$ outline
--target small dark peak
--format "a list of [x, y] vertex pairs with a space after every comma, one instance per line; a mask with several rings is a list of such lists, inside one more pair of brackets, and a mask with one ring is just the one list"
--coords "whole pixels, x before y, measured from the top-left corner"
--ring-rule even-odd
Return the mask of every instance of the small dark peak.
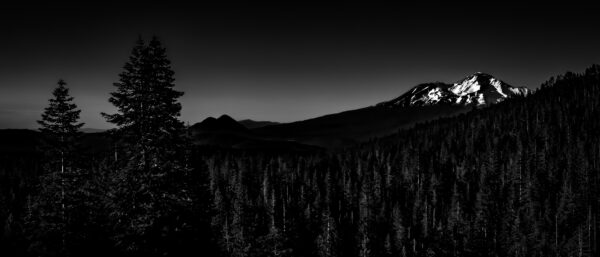
[[205, 119], [201, 122], [203, 123], [206, 122], [210, 123], [212, 122], [216, 122], [217, 119], [213, 117], [209, 117]]
[[217, 120], [220, 124], [222, 127], [226, 128], [231, 131], [245, 131], [248, 129], [242, 125], [235, 120], [231, 117], [227, 115], [223, 114], [225, 115], [220, 116]]
[[201, 122], [195, 124], [190, 127], [191, 131], [206, 132], [242, 132], [248, 130], [244, 126], [235, 121], [234, 119], [227, 115], [223, 115], [218, 118], [210, 117], [205, 119]]
[[216, 119], [213, 117], [209, 117], [200, 122], [196, 123], [189, 128], [190, 130], [195, 131], [203, 131], [210, 130], [215, 127], [216, 127]]
[[222, 122], [236, 122], [233, 118], [228, 115], [224, 114], [220, 116], [217, 120], [221, 121]]

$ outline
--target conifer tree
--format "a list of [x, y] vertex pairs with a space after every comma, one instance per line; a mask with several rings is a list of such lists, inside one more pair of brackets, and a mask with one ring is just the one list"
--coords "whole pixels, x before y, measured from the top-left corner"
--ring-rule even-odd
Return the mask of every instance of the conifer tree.
[[121, 73], [119, 82], [115, 83], [116, 91], [111, 93], [110, 102], [117, 107], [117, 114], [102, 114], [110, 122], [115, 124], [124, 144], [125, 158], [122, 168], [117, 171], [113, 195], [111, 218], [114, 222], [118, 234], [115, 238], [118, 246], [127, 252], [133, 252], [154, 255], [173, 254], [173, 249], [178, 249], [184, 234], [188, 230], [192, 198], [187, 182], [189, 170], [183, 162], [184, 151], [182, 136], [184, 125], [179, 119], [181, 106], [177, 99], [184, 94], [174, 89], [174, 74], [164, 48], [155, 36], [147, 45], [140, 37]]
[[34, 211], [28, 218], [28, 223], [36, 232], [33, 236], [30, 250], [34, 252], [41, 251], [46, 254], [53, 253], [60, 255], [69, 255], [69, 248], [71, 248], [72, 238], [75, 231], [74, 227], [77, 208], [81, 206], [81, 199], [79, 193], [82, 172], [74, 165], [76, 159], [74, 154], [77, 141], [81, 133], [80, 129], [84, 124], [79, 122], [80, 111], [69, 94], [69, 90], [65, 81], [61, 79], [57, 82], [58, 86], [53, 92], [53, 98], [49, 100], [49, 106], [45, 108], [41, 118], [38, 122], [44, 138], [44, 153], [46, 158], [45, 167], [46, 173], [40, 180], [40, 188], [33, 204]]
[[326, 257], [330, 257], [337, 256], [337, 230], [335, 222], [328, 210], [322, 214], [321, 223], [321, 232], [317, 238], [317, 242], [318, 252], [319, 256]]
[[54, 98], [49, 100], [49, 106], [45, 108], [41, 118], [38, 122], [41, 126], [39, 130], [44, 134], [48, 148], [50, 154], [57, 158], [61, 170], [64, 171], [66, 163], [74, 148], [74, 143], [77, 138], [81, 134], [80, 129], [85, 123], [78, 123], [81, 110], [78, 110], [76, 104], [72, 102], [74, 98], [69, 95], [69, 89], [66, 87], [67, 83], [61, 79], [57, 82], [58, 86], [53, 92]]

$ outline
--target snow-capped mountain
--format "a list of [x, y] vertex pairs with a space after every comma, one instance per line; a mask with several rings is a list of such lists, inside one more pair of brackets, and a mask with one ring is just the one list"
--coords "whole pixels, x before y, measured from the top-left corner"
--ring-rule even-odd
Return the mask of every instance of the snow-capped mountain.
[[494, 104], [503, 101], [504, 99], [516, 96], [527, 96], [531, 91], [525, 87], [514, 87], [488, 74], [478, 72], [452, 84], [448, 84], [439, 82], [433, 83], [427, 83], [418, 85], [399, 97], [390, 101], [380, 103], [379, 106], [399, 107], [416, 106], [424, 106], [441, 104], [464, 105], [485, 105]]

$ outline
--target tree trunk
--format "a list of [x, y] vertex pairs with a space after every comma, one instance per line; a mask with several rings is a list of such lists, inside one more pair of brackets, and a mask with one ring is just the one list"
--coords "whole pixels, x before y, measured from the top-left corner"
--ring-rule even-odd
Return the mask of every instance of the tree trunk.
[[63, 231], [61, 231], [61, 249], [63, 253], [65, 252], [66, 232], [66, 225], [65, 204], [65, 192], [64, 169], [65, 171], [64, 162], [64, 152], [61, 151], [61, 178], [60, 176], [61, 184], [61, 218], [63, 229]]
[[558, 223], [557, 225], [558, 219], [558, 213], [556, 213], [555, 216], [555, 240], [554, 245], [555, 255], [558, 256]]

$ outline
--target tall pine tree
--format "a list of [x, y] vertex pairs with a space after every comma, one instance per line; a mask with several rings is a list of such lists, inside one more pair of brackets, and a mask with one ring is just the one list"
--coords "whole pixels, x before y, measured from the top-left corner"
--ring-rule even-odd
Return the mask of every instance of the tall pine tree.
[[174, 89], [174, 74], [166, 55], [166, 50], [155, 37], [147, 44], [140, 38], [135, 46], [118, 82], [113, 84], [117, 89], [108, 100], [117, 107], [118, 112], [114, 114], [102, 114], [108, 121], [118, 126], [117, 132], [121, 135], [125, 154], [124, 163], [119, 164], [121, 168], [116, 171], [114, 190], [111, 194], [112, 211], [111, 216], [118, 234], [115, 238], [118, 247], [130, 253], [142, 254], [146, 256], [172, 254], [176, 249], [180, 249], [190, 224], [190, 214], [193, 195], [188, 186], [189, 170], [183, 162], [184, 150], [182, 137], [184, 126], [179, 119], [181, 106], [177, 99], [184, 94]]
[[80, 129], [84, 124], [79, 122], [80, 111], [69, 94], [69, 90], [65, 81], [61, 79], [53, 92], [53, 98], [49, 100], [49, 105], [42, 114], [42, 119], [38, 121], [44, 140], [43, 151], [45, 155], [45, 167], [46, 173], [41, 177], [40, 186], [33, 205], [33, 211], [27, 218], [29, 227], [33, 230], [30, 250], [48, 255], [69, 255], [76, 244], [77, 225], [76, 216], [81, 203], [79, 194], [81, 178], [81, 172], [75, 165], [76, 158], [75, 153], [77, 141], [81, 133]]
[[80, 113], [81, 112], [73, 102], [74, 98], [69, 95], [69, 89], [66, 87], [67, 83], [61, 79], [57, 82], [58, 86], [53, 92], [54, 98], [49, 100], [49, 106], [45, 108], [41, 118], [38, 122], [41, 126], [39, 130], [44, 134], [48, 146], [49, 154], [51, 154], [59, 160], [61, 165], [60, 167], [63, 171], [69, 156], [74, 151], [74, 143], [81, 134], [80, 129], [85, 123], [79, 123]]

